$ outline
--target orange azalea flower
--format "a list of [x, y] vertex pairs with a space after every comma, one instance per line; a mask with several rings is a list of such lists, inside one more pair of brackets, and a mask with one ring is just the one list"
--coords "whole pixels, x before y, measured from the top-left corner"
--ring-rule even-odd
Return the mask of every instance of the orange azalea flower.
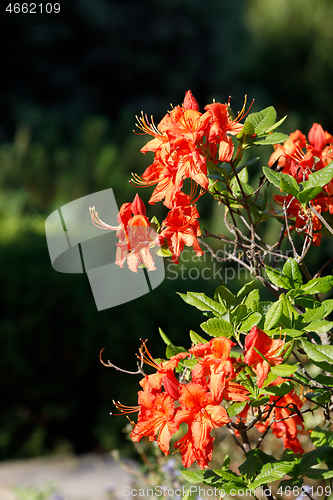
[[186, 385], [182, 385], [179, 400], [181, 408], [177, 413], [175, 419], [178, 425], [184, 422], [188, 424], [188, 431], [186, 435], [175, 444], [175, 448], [179, 448], [182, 455], [182, 462], [185, 467], [189, 467], [196, 460], [202, 469], [207, 466], [211, 458], [212, 452], [212, 443], [214, 439], [210, 435], [211, 430], [227, 424], [230, 420], [226, 411], [221, 405], [215, 404], [213, 396], [198, 384], [192, 382]]
[[[329, 164], [333, 159], [333, 136], [324, 130], [320, 124], [314, 123], [309, 131], [307, 143], [306, 136], [298, 130], [291, 134], [286, 142], [282, 145], [276, 145], [275, 150], [268, 162], [271, 167], [277, 159], [278, 160], [284, 174], [292, 175], [298, 182], [306, 181], [311, 173], [320, 170]], [[290, 196], [282, 196], [276, 195], [275, 200], [282, 205], [286, 200], [288, 207], [287, 212], [296, 218], [295, 228], [304, 228], [307, 224], [310, 216], [313, 223], [313, 229], [318, 232], [322, 226], [318, 218], [312, 214], [304, 214], [300, 204]], [[311, 201], [313, 205], [319, 213], [328, 211], [333, 215], [333, 180], [325, 186], [324, 185], [322, 192]], [[312, 236], [314, 246], [320, 245], [322, 234], [315, 232]], [[305, 233], [309, 233], [309, 229], [305, 229]]]
[[[208, 389], [209, 389], [215, 402], [220, 403], [223, 398], [223, 390], [224, 392], [227, 379], [235, 378], [235, 374], [231, 358], [230, 357], [230, 350], [235, 344], [230, 339], [223, 337], [216, 337], [206, 344], [198, 344], [189, 350], [189, 351], [197, 357], [202, 357], [197, 364], [192, 370], [192, 380], [196, 383], [202, 385]], [[225, 393], [226, 395], [228, 392], [228, 388]]]
[[250, 331], [245, 340], [245, 348], [244, 363], [245, 363], [252, 367], [257, 376], [257, 384], [260, 389], [270, 370], [270, 366], [275, 366], [281, 364], [284, 358], [280, 355], [281, 347], [285, 344], [283, 340], [275, 339], [270, 338], [267, 334], [255, 326]]
[[205, 109], [210, 119], [210, 125], [208, 135], [208, 142], [219, 146], [219, 160], [227, 162], [232, 159], [234, 151], [233, 143], [230, 135], [235, 135], [242, 131], [243, 124], [238, 123], [244, 116], [246, 100], [245, 98], [244, 106], [238, 116], [235, 120], [231, 120], [227, 104], [215, 103], [206, 106]]
[[93, 223], [99, 228], [107, 230], [115, 230], [118, 238], [116, 257], [115, 263], [122, 268], [126, 259], [128, 266], [131, 271], [136, 272], [139, 265], [143, 263], [147, 267], [149, 271], [155, 270], [154, 262], [150, 253], [150, 248], [158, 243], [158, 235], [150, 226], [149, 220], [146, 216], [145, 206], [137, 193], [132, 203], [126, 203], [121, 206], [117, 219], [120, 224], [117, 226], [111, 226], [102, 221], [99, 217], [94, 207], [90, 208], [90, 211]]
[[178, 365], [180, 360], [189, 356], [189, 353], [180, 353], [171, 357], [168, 361], [164, 361], [160, 363], [155, 362], [155, 361], [144, 344], [142, 349], [144, 349], [145, 353], [143, 358], [146, 363], [155, 368], [157, 372], [153, 374], [145, 376], [140, 382], [141, 387], [146, 390], [155, 394], [156, 392], [161, 390], [162, 384], [166, 392], [171, 398], [175, 400], [179, 398], [179, 383], [175, 376], [173, 371]]
[[201, 233], [198, 221], [199, 214], [196, 208], [192, 204], [187, 206], [178, 206], [170, 210], [166, 218], [162, 224], [163, 229], [160, 235], [160, 241], [162, 242], [166, 239], [169, 248], [173, 255], [172, 259], [174, 263], [179, 263], [179, 257], [184, 248], [185, 245], [193, 248], [197, 255], [202, 256], [203, 252], [200, 247], [197, 238]]
[[169, 450], [169, 445], [171, 437], [178, 429], [178, 424], [174, 421], [175, 412], [175, 408], [173, 399], [168, 394], [164, 393], [154, 395], [148, 391], [139, 391], [138, 396], [138, 402], [140, 409], [138, 416], [138, 421], [131, 433], [131, 439], [134, 441], [139, 441], [143, 436], [148, 436], [150, 440], [157, 440], [158, 445], [163, 452], [168, 456]]
[[[285, 203], [287, 207], [287, 213], [293, 217], [295, 217], [295, 228], [303, 229], [307, 235], [310, 232], [306, 227], [310, 217], [313, 225], [313, 231], [318, 231], [321, 229], [322, 225], [318, 217], [312, 212], [305, 212], [298, 200], [291, 195], [281, 196], [283, 195], [275, 195], [275, 200], [278, 204], [282, 205]], [[320, 213], [326, 209], [329, 204], [328, 198], [324, 196], [321, 192], [311, 203], [318, 213]], [[315, 232], [312, 236], [314, 246], [319, 246], [322, 235]]]
[[224, 387], [222, 393], [222, 397], [228, 401], [237, 402], [241, 402], [249, 400], [249, 391], [242, 385], [232, 381], [230, 379], [226, 379]]
[[[291, 392], [282, 397], [274, 396], [270, 396], [270, 403], [276, 402], [276, 406], [270, 416], [266, 421], [255, 424], [259, 431], [264, 432], [269, 425], [273, 433], [277, 438], [282, 439], [285, 448], [290, 448], [295, 453], [305, 453], [298, 439], [297, 434], [303, 434], [307, 432], [304, 429], [303, 421], [299, 413], [299, 410], [303, 405], [300, 399], [293, 389]], [[284, 380], [279, 376], [271, 385], [281, 384]]]
[[181, 190], [183, 183], [183, 179], [177, 176], [178, 170], [178, 166], [173, 162], [168, 162], [165, 155], [158, 153], [155, 157], [154, 163], [147, 168], [141, 177], [133, 174], [132, 183], [144, 187], [157, 184], [149, 201], [150, 204], [153, 204], [164, 199], [164, 205], [170, 208], [177, 193]]

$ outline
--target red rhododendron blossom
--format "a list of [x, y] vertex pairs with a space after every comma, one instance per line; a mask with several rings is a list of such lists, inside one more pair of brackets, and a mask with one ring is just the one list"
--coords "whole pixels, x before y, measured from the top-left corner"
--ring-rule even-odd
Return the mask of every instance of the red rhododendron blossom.
[[171, 357], [168, 361], [164, 361], [160, 363], [155, 362], [145, 345], [143, 348], [145, 352], [144, 357], [144, 362], [157, 369], [156, 373], [149, 375], [147, 375], [139, 382], [143, 389], [155, 393], [160, 390], [163, 384], [166, 393], [175, 400], [179, 398], [179, 383], [174, 374], [173, 370], [177, 367], [180, 360], [188, 357], [190, 353], [180, 353]]
[[185, 245], [193, 248], [196, 254], [199, 256], [203, 255], [203, 252], [199, 245], [197, 238], [201, 233], [198, 221], [199, 214], [195, 206], [191, 205], [187, 206], [176, 207], [170, 210], [166, 218], [162, 224], [162, 230], [160, 236], [161, 244], [166, 239], [169, 250], [173, 253], [172, 262], [178, 263], [180, 254], [183, 250]]
[[178, 426], [174, 419], [175, 413], [175, 408], [173, 399], [168, 394], [164, 393], [153, 395], [148, 391], [139, 391], [138, 396], [138, 402], [140, 409], [138, 416], [138, 421], [131, 433], [131, 439], [134, 441], [139, 441], [142, 437], [147, 436], [151, 440], [157, 440], [159, 448], [167, 455], [169, 451], [169, 445], [171, 437], [177, 431]]
[[[310, 234], [309, 221], [310, 219], [312, 223], [312, 239], [314, 246], [320, 245], [322, 234], [317, 232], [323, 227], [318, 217], [311, 211], [305, 212], [299, 201], [291, 195], [281, 196], [283, 195], [275, 195], [275, 201], [279, 204], [286, 207], [288, 214], [295, 219], [295, 225], [290, 228], [296, 227], [295, 228], [303, 230], [305, 234]], [[327, 205], [327, 198], [320, 193], [311, 203], [320, 215], [325, 209]]]
[[[231, 379], [236, 377], [230, 355], [230, 350], [235, 344], [230, 339], [223, 337], [216, 337], [206, 344], [198, 344], [189, 351], [197, 357], [201, 357], [196, 365], [192, 370], [192, 380], [197, 383], [209, 389], [215, 402], [218, 403], [222, 402], [223, 393], [227, 379]], [[209, 378], [207, 382], [207, 377]]]
[[210, 118], [210, 125], [208, 137], [208, 141], [219, 146], [219, 154], [218, 156], [220, 161], [227, 162], [231, 160], [233, 156], [234, 148], [230, 135], [235, 135], [242, 131], [243, 125], [237, 122], [237, 120], [231, 120], [229, 114], [228, 105], [219, 103], [213, 103], [206, 106], [205, 109]]
[[[303, 403], [293, 389], [291, 392], [282, 397], [274, 396], [270, 396], [270, 403], [275, 403], [274, 410], [264, 422], [257, 423], [256, 426], [260, 432], [265, 432], [268, 426], [269, 426], [278, 439], [282, 439], [285, 448], [289, 448], [295, 453], [304, 453], [303, 448], [298, 439], [297, 435], [307, 433], [304, 429], [303, 421], [299, 411], [303, 405]], [[277, 378], [272, 385], [281, 384], [284, 380], [280, 377]]]
[[145, 206], [137, 193], [132, 203], [126, 203], [121, 206], [117, 219], [120, 226], [111, 226], [102, 221], [99, 217], [94, 206], [90, 210], [92, 221], [97, 227], [107, 230], [115, 230], [119, 241], [117, 244], [116, 258], [115, 263], [122, 268], [126, 260], [130, 271], [136, 272], [139, 265], [144, 264], [149, 271], [155, 270], [154, 262], [150, 252], [151, 247], [159, 244], [159, 238], [156, 232], [150, 226], [149, 220], [146, 216]]
[[201, 468], [207, 466], [211, 458], [212, 450], [212, 443], [214, 439], [210, 435], [211, 430], [225, 425], [230, 422], [227, 412], [221, 405], [215, 404], [212, 395], [199, 385], [193, 382], [186, 385], [182, 385], [179, 400], [181, 408], [177, 413], [175, 419], [179, 425], [184, 422], [188, 424], [188, 433], [180, 440], [175, 444], [175, 448], [179, 448], [182, 455], [182, 462], [185, 467], [189, 467], [196, 459]]
[[245, 340], [245, 348], [244, 363], [245, 363], [252, 367], [257, 376], [257, 384], [259, 388], [261, 388], [270, 370], [270, 366], [275, 366], [281, 364], [283, 360], [281, 353], [281, 349], [285, 343], [283, 340], [275, 339], [270, 338], [267, 334], [255, 326], [250, 331]]
[[[270, 156], [269, 165], [271, 166], [277, 161], [282, 169], [282, 173], [290, 175], [294, 177], [298, 183], [308, 180], [311, 174], [320, 170], [328, 165], [333, 159], [333, 136], [324, 130], [320, 124], [314, 123], [309, 132], [308, 137], [308, 143], [305, 135], [298, 130], [291, 134], [286, 142], [282, 145], [276, 145], [274, 153]], [[286, 213], [291, 216], [296, 218], [295, 225], [295, 229], [301, 229], [305, 235], [311, 236], [314, 245], [320, 245], [322, 235], [320, 232], [322, 225], [317, 216], [312, 212], [305, 214], [303, 209], [298, 201], [289, 195], [286, 196], [276, 195], [275, 199], [280, 205], [285, 206]], [[311, 202], [315, 209], [320, 213], [328, 211], [333, 215], [333, 201], [332, 197], [333, 189], [333, 180], [322, 188], [322, 192], [317, 195]]]

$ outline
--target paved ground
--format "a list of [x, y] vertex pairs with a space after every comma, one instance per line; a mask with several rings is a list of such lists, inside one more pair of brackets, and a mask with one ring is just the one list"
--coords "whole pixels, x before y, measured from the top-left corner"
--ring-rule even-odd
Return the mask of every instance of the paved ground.
[[[0, 500], [40, 500], [35, 491], [41, 491], [48, 487], [54, 486], [53, 492], [46, 500], [113, 500], [124, 499], [123, 487], [131, 484], [133, 480], [131, 475], [117, 464], [110, 455], [99, 456], [95, 455], [87, 455], [80, 457], [57, 457], [16, 461], [0, 462]], [[26, 493], [32, 488], [31, 495]], [[128, 465], [135, 467], [135, 463]]]

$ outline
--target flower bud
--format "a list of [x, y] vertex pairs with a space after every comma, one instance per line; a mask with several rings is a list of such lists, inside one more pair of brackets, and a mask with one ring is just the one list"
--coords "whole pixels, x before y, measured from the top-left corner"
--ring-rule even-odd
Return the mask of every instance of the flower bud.
[[315, 147], [314, 148], [321, 151], [326, 144], [326, 138], [325, 133], [321, 125], [317, 123], [314, 123], [309, 132], [308, 137], [310, 144]]
[[131, 205], [133, 215], [146, 215], [146, 211], [145, 206], [138, 194], [136, 194], [134, 199]]
[[183, 103], [183, 108], [197, 111], [199, 110], [199, 106], [191, 91], [192, 90], [188, 90], [185, 95], [185, 97]]

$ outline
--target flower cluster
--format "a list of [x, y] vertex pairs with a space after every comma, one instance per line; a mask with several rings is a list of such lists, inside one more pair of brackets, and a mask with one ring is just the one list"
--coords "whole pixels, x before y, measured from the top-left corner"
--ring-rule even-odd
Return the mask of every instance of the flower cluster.
[[[309, 175], [322, 169], [328, 165], [333, 159], [333, 136], [324, 130], [320, 124], [314, 123], [308, 134], [308, 139], [299, 129], [291, 133], [288, 140], [282, 145], [278, 144], [270, 158], [269, 165], [272, 166], [277, 161], [283, 173], [293, 176], [298, 183], [308, 180]], [[295, 228], [303, 231], [307, 234], [310, 234], [309, 220], [311, 217], [313, 230], [313, 243], [316, 247], [320, 245], [322, 235], [320, 231], [323, 226], [317, 215], [312, 212], [308, 212], [303, 208], [298, 200], [289, 194], [288, 196], [276, 195], [275, 199], [279, 205], [285, 206], [288, 214], [295, 219]], [[323, 190], [310, 202], [318, 213], [327, 212], [333, 215], [333, 181], [331, 181], [321, 189]]]
[[[139, 118], [137, 125], [142, 132], [153, 137], [140, 151], [144, 153], [154, 152], [154, 161], [141, 176], [134, 174], [131, 183], [141, 187], [156, 186], [148, 203], [153, 204], [162, 201], [169, 210], [164, 221], [156, 226], [156, 222], [149, 222], [142, 202], [137, 194], [132, 204], [128, 203], [122, 205], [119, 215], [121, 225], [115, 228], [104, 223], [98, 218], [98, 214], [92, 209], [93, 222], [104, 229], [116, 230], [120, 240], [118, 247], [124, 249], [117, 257], [116, 264], [123, 266], [126, 249], [124, 230], [128, 241], [126, 222], [134, 224], [132, 217], [136, 217], [135, 226], [152, 227], [158, 231], [160, 247], [170, 250], [173, 262], [178, 263], [179, 257], [185, 246], [192, 247], [199, 257], [203, 254], [197, 239], [201, 234], [198, 220], [199, 214], [194, 202], [209, 188], [208, 169], [210, 161], [213, 166], [220, 162], [230, 162], [234, 153], [234, 146], [231, 136], [239, 133], [243, 126], [239, 122], [244, 116], [245, 104], [236, 119], [232, 119], [229, 105], [214, 102], [206, 106], [204, 114], [200, 112], [198, 104], [191, 92], [187, 90], [182, 106], [177, 106], [167, 113], [157, 126], [144, 115]], [[136, 272], [142, 248], [135, 250], [135, 240], [130, 240], [130, 246], [132, 254], [134, 249], [135, 258], [128, 258], [129, 268]], [[184, 182], [187, 178], [191, 180], [190, 195], [183, 192]], [[150, 260], [146, 253], [145, 257], [141, 259], [141, 263], [147, 264]], [[150, 271], [154, 268], [152, 263], [146, 266]], [[132, 207], [140, 205], [139, 212]], [[196, 195], [198, 186], [200, 186], [200, 193]]]
[[[250, 380], [259, 390], [263, 385], [271, 366], [281, 365], [286, 346], [283, 340], [270, 338], [266, 333], [254, 326], [246, 338], [243, 356], [230, 351], [236, 344], [226, 337], [215, 337], [209, 342], [196, 344], [186, 352], [181, 352], [172, 356], [168, 361], [156, 362], [151, 356], [144, 343], [140, 354], [144, 361], [155, 368], [156, 372], [143, 378], [140, 382], [142, 389], [138, 394], [138, 407], [126, 407], [117, 402], [116, 406], [123, 413], [139, 411], [137, 422], [131, 432], [131, 440], [138, 441], [146, 435], [151, 440], [157, 440], [159, 448], [167, 455], [169, 451], [171, 437], [178, 431], [181, 424], [186, 423], [189, 429], [174, 445], [176, 450], [180, 451], [183, 465], [188, 468], [196, 461], [202, 469], [207, 466], [212, 456], [214, 438], [210, 434], [213, 429], [228, 425], [232, 422], [225, 407], [235, 402], [247, 402], [245, 407], [238, 417], [238, 422], [246, 421], [251, 401], [251, 392], [246, 386]], [[301, 446], [297, 438], [298, 424], [303, 429], [299, 411], [295, 415], [295, 408], [299, 409], [303, 404], [292, 389], [291, 392], [282, 397], [271, 396], [270, 404], [266, 403], [261, 407], [251, 408], [251, 417], [256, 416], [256, 426], [262, 433], [270, 426], [277, 437], [282, 437], [285, 446], [295, 451], [301, 450]], [[279, 377], [272, 384], [280, 384], [285, 381]], [[180, 375], [179, 380], [175, 374], [176, 370]], [[234, 429], [238, 428], [237, 424], [233, 423]]]

